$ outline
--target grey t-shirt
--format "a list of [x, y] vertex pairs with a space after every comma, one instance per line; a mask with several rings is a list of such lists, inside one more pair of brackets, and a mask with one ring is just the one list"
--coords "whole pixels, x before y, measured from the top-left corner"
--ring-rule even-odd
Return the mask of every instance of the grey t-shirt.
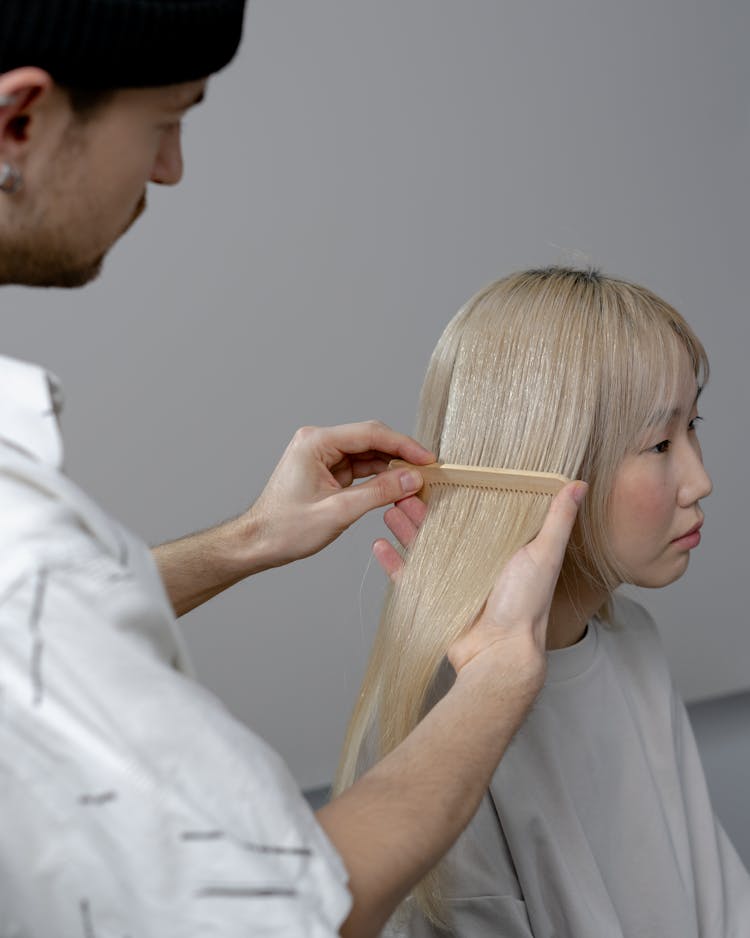
[[[750, 877], [713, 813], [692, 731], [683, 704], [675, 694], [654, 624], [645, 609], [619, 596], [614, 602], [616, 627], [605, 627], [593, 619], [584, 638], [574, 646], [550, 653], [547, 683], [528, 718], [510, 746], [473, 821], [449, 855], [446, 885], [454, 934], [466, 938], [699, 938], [748, 938], [750, 934]], [[428, 923], [410, 902], [408, 919], [387, 933], [430, 938], [446, 934]]]

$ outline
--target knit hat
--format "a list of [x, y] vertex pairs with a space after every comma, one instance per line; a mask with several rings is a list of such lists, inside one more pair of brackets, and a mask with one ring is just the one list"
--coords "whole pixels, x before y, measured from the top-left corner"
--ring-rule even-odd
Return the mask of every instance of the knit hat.
[[217, 71], [232, 59], [240, 42], [245, 0], [0, 0], [0, 73], [22, 66], [36, 66], [48, 71], [59, 84], [82, 89], [103, 90], [116, 88], [158, 86], [203, 78]]

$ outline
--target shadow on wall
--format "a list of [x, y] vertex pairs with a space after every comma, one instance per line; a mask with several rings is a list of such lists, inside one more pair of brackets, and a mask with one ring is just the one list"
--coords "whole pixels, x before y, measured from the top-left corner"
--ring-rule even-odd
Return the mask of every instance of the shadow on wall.
[[[750, 790], [750, 692], [731, 695], [690, 705], [688, 709], [696, 737], [716, 813], [746, 866], [750, 867], [750, 813], [747, 809], [747, 794]], [[330, 797], [330, 787], [321, 787], [304, 792], [314, 811], [324, 805]]]

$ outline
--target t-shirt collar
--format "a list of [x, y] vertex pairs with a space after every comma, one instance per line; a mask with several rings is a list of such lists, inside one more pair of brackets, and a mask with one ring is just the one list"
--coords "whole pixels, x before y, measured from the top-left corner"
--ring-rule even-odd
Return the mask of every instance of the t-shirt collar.
[[547, 677], [545, 682], [549, 685], [568, 680], [581, 674], [589, 668], [595, 659], [598, 645], [598, 636], [599, 620], [595, 617], [588, 622], [585, 634], [576, 644], [568, 647], [547, 652]]
[[63, 448], [58, 419], [64, 403], [60, 382], [55, 376], [39, 366], [0, 355], [0, 440], [39, 461], [61, 469], [63, 461]]

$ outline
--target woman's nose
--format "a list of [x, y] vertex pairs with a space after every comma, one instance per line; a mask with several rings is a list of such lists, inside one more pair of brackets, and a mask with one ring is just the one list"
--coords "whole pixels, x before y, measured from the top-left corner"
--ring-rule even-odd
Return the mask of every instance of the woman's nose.
[[680, 489], [680, 504], [684, 507], [691, 505], [710, 495], [713, 489], [713, 484], [710, 476], [704, 466], [700, 446], [696, 445], [690, 449], [690, 453]]

